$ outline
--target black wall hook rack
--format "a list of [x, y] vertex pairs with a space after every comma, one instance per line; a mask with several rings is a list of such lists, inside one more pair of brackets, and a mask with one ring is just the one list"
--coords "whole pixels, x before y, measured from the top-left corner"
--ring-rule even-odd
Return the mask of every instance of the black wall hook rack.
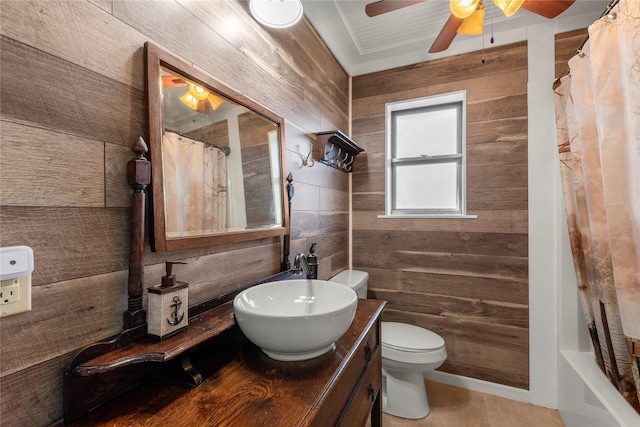
[[348, 172], [353, 171], [353, 165], [356, 155], [364, 151], [357, 143], [339, 130], [315, 133], [318, 145], [317, 157], [320, 162], [332, 167]]

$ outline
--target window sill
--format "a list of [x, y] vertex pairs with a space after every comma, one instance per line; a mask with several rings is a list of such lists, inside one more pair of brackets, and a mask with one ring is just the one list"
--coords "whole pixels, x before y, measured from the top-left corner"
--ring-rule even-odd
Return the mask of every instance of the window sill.
[[378, 215], [377, 217], [381, 219], [417, 219], [421, 218], [428, 219], [476, 219], [479, 217], [476, 215], [467, 215], [445, 214], [400, 214], [396, 215]]

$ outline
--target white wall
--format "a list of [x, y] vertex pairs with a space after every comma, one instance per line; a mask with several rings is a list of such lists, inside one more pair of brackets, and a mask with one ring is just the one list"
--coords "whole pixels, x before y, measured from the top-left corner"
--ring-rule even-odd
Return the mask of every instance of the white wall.
[[560, 195], [558, 158], [555, 134], [552, 84], [554, 80], [554, 44], [555, 24], [551, 22], [527, 28], [528, 42], [528, 132], [529, 238], [529, 291], [530, 403], [551, 408], [557, 407], [557, 304], [556, 291], [558, 287], [558, 203]]

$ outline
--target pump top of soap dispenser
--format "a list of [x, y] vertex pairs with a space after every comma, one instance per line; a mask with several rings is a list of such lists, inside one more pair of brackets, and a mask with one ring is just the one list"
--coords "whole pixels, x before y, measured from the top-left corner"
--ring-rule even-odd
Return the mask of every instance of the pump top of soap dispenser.
[[309, 254], [306, 258], [307, 264], [309, 268], [309, 274], [306, 275], [308, 279], [318, 279], [318, 256], [315, 252], [316, 243], [315, 242], [310, 245]]
[[318, 263], [318, 256], [316, 252], [315, 253], [315, 248], [317, 243], [313, 242], [315, 243], [312, 243], [310, 248], [309, 251], [309, 255], [307, 255], [307, 261], [309, 265], [313, 264], [317, 265]]
[[176, 281], [176, 276], [172, 274], [172, 268], [174, 264], [187, 264], [184, 262], [176, 262], [166, 261], [166, 275], [162, 277], [162, 281], [161, 288], [167, 288], [176, 286], [178, 283], [183, 284]]

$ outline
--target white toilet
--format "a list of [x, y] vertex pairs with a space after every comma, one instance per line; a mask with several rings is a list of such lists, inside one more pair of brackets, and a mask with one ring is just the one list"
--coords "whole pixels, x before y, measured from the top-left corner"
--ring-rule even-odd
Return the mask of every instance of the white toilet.
[[[412, 325], [393, 322], [382, 322], [382, 364], [383, 386], [383, 411], [388, 414], [404, 418], [413, 419], [422, 418], [429, 414], [430, 409], [424, 384], [424, 372], [438, 368], [445, 360], [447, 356], [444, 339], [432, 331]], [[349, 286], [357, 293], [359, 298], [367, 298], [368, 272], [353, 270], [346, 270], [328, 280]]]

